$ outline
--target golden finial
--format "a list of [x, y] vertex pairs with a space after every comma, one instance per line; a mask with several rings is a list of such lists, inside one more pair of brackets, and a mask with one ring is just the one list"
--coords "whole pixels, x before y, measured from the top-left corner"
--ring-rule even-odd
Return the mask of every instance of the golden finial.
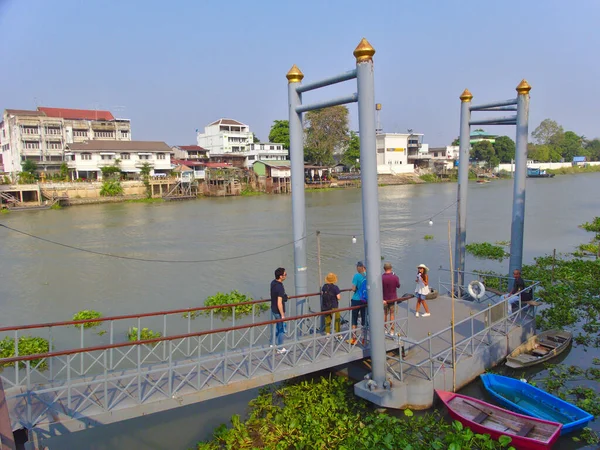
[[460, 98], [462, 102], [471, 102], [473, 96], [468, 89], [465, 89], [461, 95]]
[[367, 40], [363, 38], [358, 45], [352, 54], [355, 56], [357, 63], [369, 61], [372, 61], [372, 58], [376, 51]]
[[296, 65], [294, 64], [287, 74], [286, 77], [287, 78], [289, 83], [292, 83], [301, 82], [304, 77], [304, 75]]
[[520, 96], [521, 95], [528, 94], [531, 89], [531, 87], [525, 79], [524, 78], [516, 88], [516, 90]]

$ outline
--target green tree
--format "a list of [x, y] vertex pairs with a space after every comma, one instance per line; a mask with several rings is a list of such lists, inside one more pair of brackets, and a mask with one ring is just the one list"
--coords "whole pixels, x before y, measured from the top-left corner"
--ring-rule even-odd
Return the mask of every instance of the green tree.
[[151, 199], [152, 195], [152, 191], [151, 186], [149, 181], [149, 177], [152, 169], [151, 165], [149, 163], [145, 162], [142, 166], [140, 170], [140, 177], [146, 189], [146, 197]]
[[595, 139], [589, 140], [585, 143], [585, 148], [590, 159], [590, 160], [595, 161], [600, 161], [600, 139], [596, 138]]
[[24, 172], [28, 173], [32, 175], [37, 171], [38, 167], [37, 163], [34, 161], [27, 159], [26, 160], [22, 162], [21, 167], [22, 165], [22, 172]]
[[66, 181], [68, 181], [68, 167], [67, 163], [63, 162], [60, 167], [60, 178]]
[[510, 137], [506, 136], [501, 136], [495, 139], [495, 143], [493, 145], [496, 155], [501, 163], [510, 163], [515, 156], [516, 146], [514, 141]]
[[279, 143], [283, 144], [284, 148], [289, 149], [290, 145], [289, 128], [289, 120], [275, 120], [272, 126], [268, 137], [269, 141], [273, 143]]
[[307, 162], [320, 165], [330, 165], [334, 161], [333, 156], [334, 150], [346, 146], [349, 138], [348, 133], [348, 107], [341, 105], [322, 109], [310, 111], [305, 115], [305, 148], [304, 155]]
[[260, 143], [260, 139], [253, 133], [253, 143]]
[[564, 129], [557, 122], [550, 119], [544, 119], [540, 124], [533, 132], [532, 135], [537, 144], [546, 145], [552, 145], [556, 146], [560, 144], [564, 134]]
[[571, 131], [564, 132], [564, 134], [559, 144], [562, 156], [567, 162], [572, 161], [574, 156], [580, 156], [582, 153], [582, 141], [583, 143], [582, 137]]
[[360, 161], [356, 161], [360, 159], [360, 138], [354, 131], [350, 131], [350, 136], [347, 148], [346, 149], [343, 154], [341, 161], [345, 166], [356, 168], [360, 168]]
[[458, 137], [454, 139], [451, 144], [453, 146], [459, 146], [460, 144], [460, 138]]
[[486, 140], [482, 140], [472, 145], [471, 154], [470, 152], [472, 158], [478, 161], [484, 161], [489, 164], [495, 160], [493, 159], [497, 159], [494, 147], [491, 142]]

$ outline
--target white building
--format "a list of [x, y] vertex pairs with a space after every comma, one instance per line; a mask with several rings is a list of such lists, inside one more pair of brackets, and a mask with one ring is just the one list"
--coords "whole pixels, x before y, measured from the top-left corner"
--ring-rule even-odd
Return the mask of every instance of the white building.
[[139, 174], [146, 163], [151, 167], [150, 175], [156, 175], [160, 173], [166, 174], [170, 173], [172, 169], [170, 153], [171, 149], [166, 143], [157, 141], [95, 141], [67, 144], [65, 155], [72, 179], [82, 178], [89, 179], [101, 179], [102, 175], [101, 168], [104, 167], [118, 165], [121, 172], [132, 174]]
[[247, 156], [243, 167], [251, 168], [256, 161], [285, 161], [289, 160], [289, 151], [283, 147], [283, 144], [273, 143], [253, 143], [248, 146], [248, 150], [245, 154]]
[[129, 119], [117, 119], [109, 111], [38, 107], [36, 111], [6, 109], [0, 122], [0, 148], [5, 171], [14, 175], [21, 170], [21, 163], [28, 159], [35, 162], [41, 170], [54, 172], [59, 170], [61, 164], [65, 161], [64, 154], [67, 144], [90, 140], [113, 141], [131, 141], [131, 127]]
[[218, 154], [246, 152], [248, 145], [253, 143], [254, 137], [248, 125], [242, 123], [232, 119], [222, 118], [208, 125], [204, 129], [204, 133], [197, 133], [197, 144], [211, 153]]
[[182, 145], [178, 146], [172, 146], [172, 153], [175, 159], [182, 160], [202, 160], [200, 161], [208, 160], [209, 155], [209, 151], [197, 145]]
[[422, 134], [384, 133], [376, 135], [377, 166], [378, 174], [386, 174], [409, 173], [414, 172], [414, 160], [418, 150], [419, 138]]

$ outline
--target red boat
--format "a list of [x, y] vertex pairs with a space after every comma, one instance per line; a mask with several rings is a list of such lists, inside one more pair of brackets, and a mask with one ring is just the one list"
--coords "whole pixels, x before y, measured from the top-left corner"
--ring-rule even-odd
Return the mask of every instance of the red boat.
[[539, 419], [518, 414], [470, 397], [440, 390], [436, 390], [437, 394], [449, 410], [450, 416], [477, 433], [482, 434], [489, 434], [492, 438], [497, 439], [502, 435], [509, 436], [512, 440], [511, 445], [520, 450], [533, 450], [550, 449], [559, 437], [562, 424]]

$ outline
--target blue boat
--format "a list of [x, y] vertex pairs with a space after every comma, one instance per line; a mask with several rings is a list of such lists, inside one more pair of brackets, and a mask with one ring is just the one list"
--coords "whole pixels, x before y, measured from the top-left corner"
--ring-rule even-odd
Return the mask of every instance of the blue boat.
[[585, 411], [547, 392], [529, 384], [513, 378], [494, 374], [482, 374], [480, 377], [486, 389], [498, 403], [516, 412], [538, 418], [563, 424], [561, 436], [583, 428], [595, 417]]

